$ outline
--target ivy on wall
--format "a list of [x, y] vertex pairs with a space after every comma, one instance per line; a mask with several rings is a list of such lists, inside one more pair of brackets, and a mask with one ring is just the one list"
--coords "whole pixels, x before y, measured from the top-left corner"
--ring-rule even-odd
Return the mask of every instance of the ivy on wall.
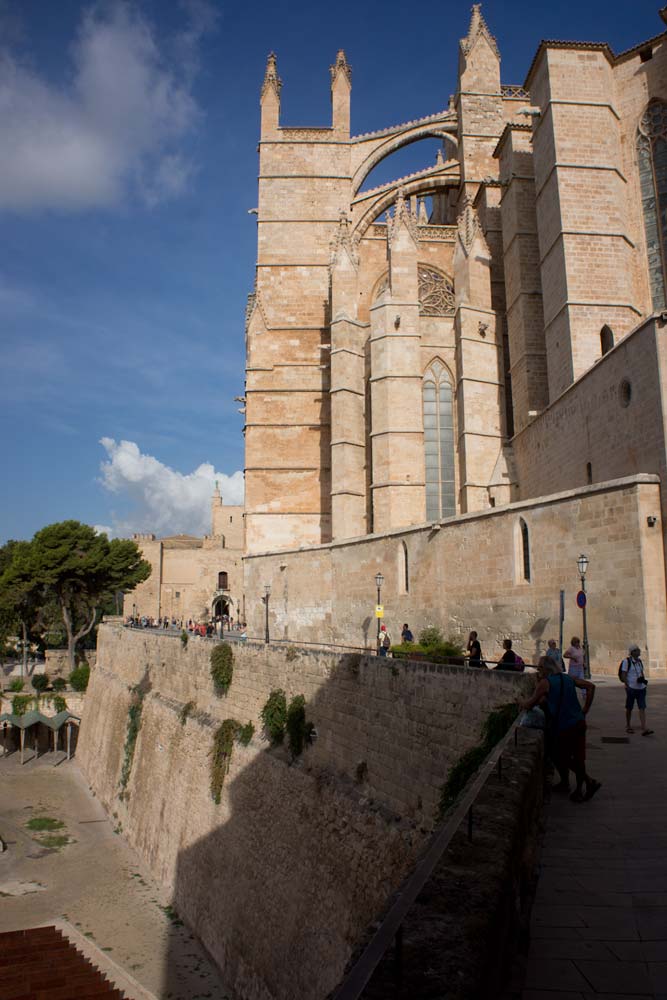
[[229, 643], [220, 643], [215, 646], [211, 652], [210, 661], [210, 670], [216, 694], [221, 695], [226, 695], [232, 682], [233, 674], [233, 661], [234, 657], [232, 648]]
[[216, 804], [220, 804], [223, 784], [230, 767], [234, 743], [236, 740], [246, 746], [250, 743], [254, 732], [254, 724], [250, 721], [244, 725], [231, 718], [223, 721], [214, 734], [213, 745], [209, 752], [210, 762], [210, 787], [212, 799]]

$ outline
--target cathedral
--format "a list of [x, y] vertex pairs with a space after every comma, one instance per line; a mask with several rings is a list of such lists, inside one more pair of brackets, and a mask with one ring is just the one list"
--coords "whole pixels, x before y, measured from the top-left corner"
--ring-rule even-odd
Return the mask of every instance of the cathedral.
[[[578, 590], [577, 557], [585, 549], [591, 568], [592, 660], [615, 659], [633, 629], [649, 648], [653, 669], [664, 669], [666, 655], [664, 554], [667, 368], [667, 31], [616, 54], [605, 42], [542, 41], [522, 83], [502, 83], [500, 49], [477, 4], [459, 48], [457, 89], [445, 108], [424, 117], [362, 135], [350, 135], [351, 69], [342, 50], [331, 67], [332, 124], [317, 128], [283, 127], [277, 59], [270, 54], [262, 87], [256, 280], [246, 314], [246, 593], [270, 586], [273, 630], [280, 638], [354, 637], [354, 646], [368, 643], [368, 580], [382, 568], [389, 615], [456, 628], [488, 627], [491, 642], [512, 635], [535, 657], [556, 621], [552, 595]], [[407, 144], [434, 137], [442, 142], [435, 164], [369, 190], [364, 181], [376, 165]]]

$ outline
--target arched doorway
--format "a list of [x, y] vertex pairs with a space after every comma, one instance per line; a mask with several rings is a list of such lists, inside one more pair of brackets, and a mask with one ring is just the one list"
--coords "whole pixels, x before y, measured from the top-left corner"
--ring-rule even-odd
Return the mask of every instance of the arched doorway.
[[229, 600], [223, 597], [220, 597], [213, 601], [212, 609], [214, 618], [217, 618], [230, 615], [230, 605]]

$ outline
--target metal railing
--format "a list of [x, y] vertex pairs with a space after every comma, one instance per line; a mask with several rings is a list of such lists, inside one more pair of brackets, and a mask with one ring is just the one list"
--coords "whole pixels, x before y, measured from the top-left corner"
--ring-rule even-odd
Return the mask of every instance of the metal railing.
[[473, 841], [474, 821], [473, 805], [493, 770], [497, 769], [499, 778], [502, 778], [502, 755], [510, 741], [518, 742], [519, 716], [505, 735], [495, 746], [481, 766], [458, 803], [440, 827], [436, 829], [419, 857], [413, 870], [399, 888], [389, 909], [365, 949], [346, 974], [344, 979], [331, 996], [331, 1000], [358, 1000], [385, 954], [393, 944], [396, 949], [396, 968], [400, 972], [402, 961], [402, 927], [408, 912], [431, 876], [461, 825], [466, 819], [468, 840]]

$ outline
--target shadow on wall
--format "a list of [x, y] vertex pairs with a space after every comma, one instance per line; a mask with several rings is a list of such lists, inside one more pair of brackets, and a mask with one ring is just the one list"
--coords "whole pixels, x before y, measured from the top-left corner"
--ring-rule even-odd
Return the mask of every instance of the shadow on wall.
[[[270, 748], [258, 729], [249, 748], [235, 743], [219, 806], [212, 806], [208, 770], [196, 788], [191, 784], [187, 812], [208, 812], [219, 825], [205, 836], [188, 838], [187, 818], [181, 830], [172, 904], [217, 963], [229, 995], [269, 1000], [314, 1000], [326, 997], [339, 981], [354, 946], [409, 870], [432, 825], [439, 790], [452, 763], [478, 739], [482, 720], [492, 706], [517, 697], [516, 675], [483, 675], [469, 669], [411, 664], [347, 655], [333, 663], [328, 680], [306, 706], [306, 718], [317, 726], [317, 742], [294, 759], [286, 745]], [[216, 721], [188, 717], [185, 732], [204, 747], [211, 746]], [[178, 997], [177, 955], [167, 955], [163, 994]], [[170, 815], [169, 788], [160, 788], [160, 815]], [[432, 698], [432, 682], [442, 679], [441, 702]], [[309, 673], [308, 654], [298, 653], [304, 677]], [[296, 674], [286, 675], [285, 687], [294, 689]], [[383, 728], [384, 740], [378, 739], [378, 724]], [[364, 712], [376, 716], [364, 723]]]

